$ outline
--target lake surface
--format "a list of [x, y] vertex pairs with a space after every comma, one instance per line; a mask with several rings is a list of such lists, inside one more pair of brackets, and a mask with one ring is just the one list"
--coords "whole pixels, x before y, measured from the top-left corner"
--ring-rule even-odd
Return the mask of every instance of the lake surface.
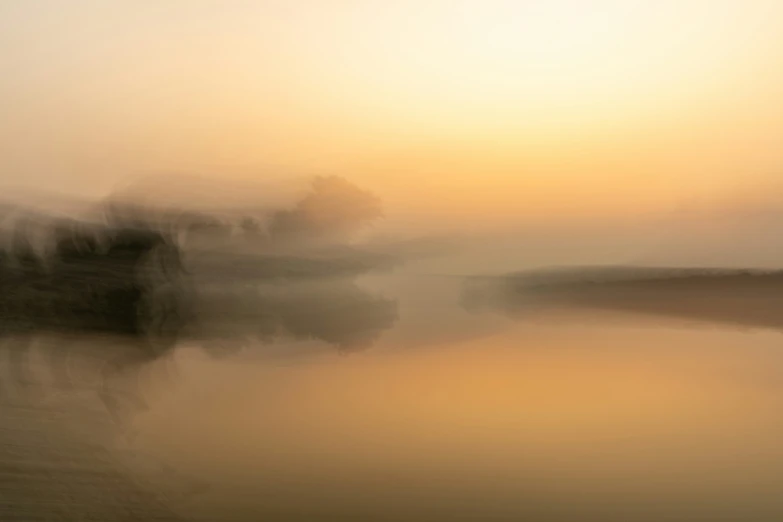
[[[147, 378], [151, 409], [126, 416], [136, 436], [128, 443], [107, 419], [88, 429], [78, 415], [100, 420], [99, 408], [87, 397], [26, 409], [24, 422], [4, 414], [5, 440], [24, 447], [47, 447], [17, 457], [16, 469], [0, 474], [0, 499], [14, 495], [17, 512], [24, 487], [49, 496], [54, 514], [58, 503], [91, 503], [88, 492], [123, 490], [98, 520], [151, 520], [169, 510], [185, 521], [283, 520], [388, 521], [486, 520], [573, 521], [750, 521], [783, 520], [783, 334], [776, 331], [682, 324], [674, 320], [635, 318], [609, 313], [587, 317], [555, 312], [530, 318], [463, 310], [459, 277], [396, 276], [365, 278], [362, 285], [399, 300], [399, 319], [370, 350], [343, 356], [313, 340], [250, 348], [237, 357], [216, 361], [186, 345], [176, 355], [177, 376]], [[87, 484], [76, 491], [53, 494], [43, 480]], [[39, 506], [37, 513], [18, 520], [70, 520], [45, 514]], [[152, 514], [140, 515], [126, 506], [146, 504]], [[51, 456], [52, 452], [71, 453], [70, 465]]]

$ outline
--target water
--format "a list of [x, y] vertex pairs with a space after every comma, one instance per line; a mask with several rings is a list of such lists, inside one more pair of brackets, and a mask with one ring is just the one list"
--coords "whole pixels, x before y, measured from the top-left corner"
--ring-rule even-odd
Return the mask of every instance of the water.
[[[773, 330], [702, 327], [660, 319], [636, 319], [609, 313], [587, 319], [554, 313], [535, 318], [469, 312], [459, 307], [460, 279], [400, 276], [395, 279], [366, 279], [362, 284], [400, 299], [400, 319], [369, 351], [342, 356], [314, 341], [282, 344], [216, 362], [185, 346], [177, 355], [179, 375], [170, 386], [160, 385], [150, 410], [132, 416], [136, 460], [124, 457], [115, 428], [88, 430], [42, 425], [52, 411], [21, 421], [4, 413], [4, 438], [40, 449], [18, 457], [31, 479], [20, 480], [7, 471], [0, 478], [0, 497], [10, 496], [39, 510], [18, 520], [60, 520], [53, 515], [72, 503], [99, 505], [88, 493], [120, 490], [126, 497], [101, 493], [101, 501], [116, 497], [98, 520], [151, 520], [167, 511], [192, 521], [299, 520], [371, 521], [504, 520], [556, 521], [783, 520], [783, 445], [783, 334]], [[80, 491], [55, 493], [42, 486], [45, 467], [54, 474], [45, 478], [53, 483], [86, 483]], [[32, 491], [47, 493], [50, 509], [32, 502]], [[166, 472], [144, 470], [141, 463], [165, 462]], [[87, 399], [59, 407], [72, 416]], [[150, 514], [133, 513], [132, 505], [146, 505]], [[197, 494], [187, 495], [187, 484], [202, 484]], [[21, 427], [35, 424], [36, 440]]]

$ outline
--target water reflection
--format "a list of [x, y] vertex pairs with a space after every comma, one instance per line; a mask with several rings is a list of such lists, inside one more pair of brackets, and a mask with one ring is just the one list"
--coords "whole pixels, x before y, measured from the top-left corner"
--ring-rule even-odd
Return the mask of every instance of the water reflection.
[[[399, 289], [399, 318], [391, 331], [376, 340], [377, 350], [361, 351], [348, 358], [309, 357], [287, 366], [254, 361], [252, 349], [223, 360], [182, 355], [178, 385], [137, 419], [137, 446], [164, 459], [181, 475], [206, 478], [211, 488], [175, 505], [186, 521], [307, 520], [529, 520], [542, 521], [777, 520], [783, 513], [779, 494], [783, 456], [779, 442], [783, 429], [780, 401], [783, 361], [779, 333], [677, 329], [661, 318], [645, 324], [604, 316], [585, 323], [508, 321], [478, 314], [473, 324], [457, 300], [463, 287], [458, 279], [398, 278], [387, 285]], [[459, 335], [434, 337], [431, 321], [448, 322]]]
[[[651, 330], [605, 320], [587, 325], [513, 324], [501, 334], [429, 350], [367, 352], [352, 358], [273, 368], [228, 362], [192, 369], [203, 390], [156, 418], [146, 418], [146, 439], [183, 465], [214, 477], [215, 488], [192, 512], [249, 521], [266, 516], [283, 520], [306, 520], [320, 515], [342, 520], [639, 520], [735, 520], [744, 515], [759, 521], [783, 514], [778, 494], [783, 458], [779, 443], [783, 430], [780, 402], [783, 362], [778, 335], [670, 329], [663, 321]], [[219, 454], [204, 450], [223, 447]]]

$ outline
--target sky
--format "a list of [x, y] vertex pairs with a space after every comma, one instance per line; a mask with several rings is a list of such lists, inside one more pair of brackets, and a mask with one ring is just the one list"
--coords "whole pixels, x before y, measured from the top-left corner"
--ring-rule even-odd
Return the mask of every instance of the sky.
[[319, 174], [337, 174], [377, 193], [386, 202], [387, 213], [402, 222], [452, 226], [634, 218], [705, 199], [748, 197], [775, 200], [783, 165], [778, 139], [783, 127], [783, 32], [783, 4], [775, 0], [545, 0], [338, 0], [220, 1], [192, 0], [144, 1], [33, 0], [0, 3], [0, 151], [3, 183], [98, 195], [111, 190], [120, 179], [148, 174], [193, 173], [244, 181], [300, 179]]

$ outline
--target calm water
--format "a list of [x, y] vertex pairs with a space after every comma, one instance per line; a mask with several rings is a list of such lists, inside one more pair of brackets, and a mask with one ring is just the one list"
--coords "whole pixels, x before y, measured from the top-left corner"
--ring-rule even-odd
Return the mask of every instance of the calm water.
[[[391, 520], [521, 520], [540, 521], [783, 520], [783, 333], [708, 327], [606, 315], [589, 319], [560, 316], [514, 319], [489, 313], [472, 314], [459, 307], [460, 282], [457, 278], [408, 277], [368, 279], [363, 284], [399, 299], [400, 319], [371, 350], [343, 357], [313, 341], [248, 351], [236, 358], [215, 362], [186, 346], [177, 354], [178, 377], [158, 385], [152, 409], [129, 418], [137, 434], [132, 444], [137, 457], [129, 458], [111, 429], [88, 431], [134, 486], [114, 486], [138, 504], [160, 502], [186, 520]], [[87, 437], [69, 429], [38, 426], [38, 430], [70, 452]], [[25, 462], [30, 470], [40, 458], [46, 467], [65, 470], [67, 465], [32, 451]], [[100, 475], [82, 472], [81, 479], [99, 489], [107, 487], [109, 470]], [[18, 479], [0, 477], [0, 494], [21, 487]], [[5, 417], [20, 441], [30, 445], [18, 422]], [[80, 492], [58, 496], [63, 503], [77, 502]], [[73, 414], [81, 401], [58, 406]], [[76, 456], [82, 467], [96, 459]], [[139, 498], [154, 490], [158, 500]]]

